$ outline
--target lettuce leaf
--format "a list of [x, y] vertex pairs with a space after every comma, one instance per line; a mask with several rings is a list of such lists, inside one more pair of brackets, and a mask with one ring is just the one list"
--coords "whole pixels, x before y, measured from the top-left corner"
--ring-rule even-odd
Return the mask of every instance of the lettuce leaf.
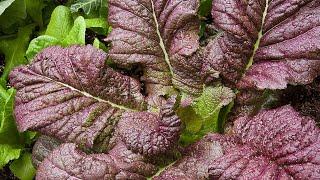
[[178, 110], [178, 114], [185, 126], [185, 128], [182, 132], [181, 136], [180, 141], [183, 145], [186, 145], [192, 143], [196, 140], [201, 138], [208, 133], [213, 132], [217, 132], [222, 131], [221, 127], [222, 123], [219, 118], [220, 111], [222, 107], [228, 105], [232, 101], [235, 96], [231, 89], [221, 86], [215, 87], [206, 87], [203, 92], [202, 95], [193, 100], [189, 99], [183, 100], [181, 101], [190, 101], [191, 105], [182, 105]]
[[36, 173], [36, 169], [34, 168], [32, 164], [31, 153], [27, 152], [26, 152], [22, 154], [19, 159], [17, 159], [12, 162], [9, 167], [11, 171], [17, 177], [22, 180], [33, 180]]
[[19, 148], [15, 148], [9, 145], [5, 144], [0, 144], [0, 169], [2, 169], [8, 162], [9, 164], [9, 161], [16, 159], [18, 159], [20, 155], [21, 151], [21, 149]]
[[6, 81], [8, 77], [10, 71], [15, 67], [22, 64], [26, 64], [28, 62], [26, 58], [25, 59], [25, 54], [30, 38], [31, 35], [34, 28], [34, 25], [30, 25], [19, 28], [19, 31], [16, 37], [17, 38], [11, 38], [5, 39], [0, 41], [0, 50], [5, 56], [5, 67], [2, 75], [0, 78], [0, 83], [4, 88], [6, 85]]

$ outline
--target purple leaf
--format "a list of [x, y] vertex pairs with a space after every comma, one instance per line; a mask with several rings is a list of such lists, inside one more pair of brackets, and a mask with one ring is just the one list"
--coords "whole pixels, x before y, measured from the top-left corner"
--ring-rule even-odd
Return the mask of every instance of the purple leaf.
[[165, 179], [168, 177], [180, 177], [185, 173], [185, 178], [194, 179], [208, 178], [213, 179], [277, 179], [281, 178], [286, 179], [320, 179], [320, 131], [311, 118], [299, 114], [291, 106], [284, 106], [277, 109], [264, 111], [253, 117], [241, 117], [235, 121], [234, 135], [210, 135], [198, 142], [188, 148], [186, 156], [177, 162], [171, 167], [162, 173], [158, 179]]
[[47, 136], [43, 135], [39, 137], [33, 147], [32, 152], [32, 161], [33, 165], [37, 168], [41, 163], [54, 149], [58, 147], [61, 143], [60, 141], [54, 138]]
[[183, 157], [177, 161], [174, 165], [167, 169], [163, 172], [159, 176], [155, 177], [155, 180], [180, 179], [208, 179], [208, 173], [209, 167], [215, 160], [217, 158], [223, 155], [225, 150], [229, 147], [235, 146], [235, 138], [218, 134], [209, 134], [199, 141], [191, 145], [184, 150]]
[[46, 179], [50, 180], [59, 179], [129, 179], [144, 179], [145, 176], [149, 176], [155, 173], [157, 169], [156, 167], [150, 164], [144, 162], [145, 160], [141, 155], [135, 154], [128, 150], [126, 148], [122, 143], [117, 144], [108, 154], [96, 154], [88, 155], [84, 153], [77, 149], [75, 144], [67, 143], [63, 144], [56, 149], [41, 163], [37, 172], [36, 179]]
[[122, 118], [119, 122], [117, 128], [123, 141], [124, 141], [129, 149], [135, 152], [145, 155], [149, 156], [164, 153], [168, 150], [172, 149], [171, 147], [175, 145], [179, 138], [181, 122], [179, 118], [175, 113], [174, 108], [175, 102], [175, 98], [168, 99], [168, 103], [161, 108], [159, 115], [153, 113], [145, 112], [130, 112], [123, 114]]
[[96, 148], [100, 151], [104, 151], [108, 149], [110, 139], [114, 131], [115, 124], [120, 117], [123, 111], [134, 111], [134, 109], [143, 109], [144, 97], [140, 92], [140, 83], [134, 79], [123, 75], [106, 66], [105, 60], [107, 56], [105, 53], [90, 46], [81, 47], [79, 46], [73, 46], [69, 48], [51, 47], [46, 49], [37, 56], [30, 65], [18, 67], [11, 72], [10, 77], [10, 82], [17, 90], [15, 101], [15, 116], [19, 131], [31, 130], [35, 130], [47, 135], [55, 137], [63, 141], [72, 142], [91, 148]]
[[147, 85], [147, 92], [153, 94], [163, 94], [165, 89], [169, 88], [173, 85], [182, 90], [192, 93], [199, 93], [203, 85], [201, 75], [202, 61], [195, 54], [199, 46], [199, 39], [198, 35], [199, 27], [199, 22], [197, 14], [199, 3], [197, 0], [175, 0], [171, 1], [165, 0], [109, 0], [109, 21], [113, 29], [106, 40], [112, 42], [112, 46], [109, 53], [110, 58], [116, 63], [129, 69], [132, 65], [137, 64], [143, 67], [144, 75], [143, 79]]
[[[222, 77], [229, 82], [237, 82], [239, 79], [238, 88], [242, 89], [246, 88], [267, 89], [284, 89], [287, 85], [306, 84], [311, 83], [320, 73], [320, 12], [320, 2], [316, 0], [277, 0], [273, 1], [259, 0], [240, 1], [236, 0], [215, 0], [213, 3], [212, 14], [215, 26], [224, 31], [219, 36], [209, 43], [206, 48], [205, 55], [206, 68], [212, 68], [220, 72]], [[247, 67], [250, 70], [242, 77]]]
[[[105, 61], [107, 56], [105, 53], [90, 46], [81, 47], [79, 46], [73, 46], [69, 48], [54, 47], [48, 48], [36, 56], [32, 63], [28, 66], [19, 67], [11, 72], [10, 77], [10, 82], [17, 89], [17, 93], [15, 101], [15, 115], [19, 131], [34, 130], [46, 135], [57, 138], [63, 142], [71, 142], [75, 143], [84, 149], [88, 148], [98, 152], [105, 152], [113, 147], [114, 138], [120, 134], [126, 144], [131, 149], [145, 155], [155, 155], [166, 152], [177, 142], [180, 130], [180, 120], [174, 112], [175, 101], [175, 97], [171, 98], [166, 105], [163, 106], [159, 114], [146, 111], [145, 98], [140, 92], [141, 88], [140, 82], [130, 77], [122, 75], [106, 65]], [[140, 135], [137, 137], [131, 134]], [[117, 124], [120, 119], [118, 128]]]

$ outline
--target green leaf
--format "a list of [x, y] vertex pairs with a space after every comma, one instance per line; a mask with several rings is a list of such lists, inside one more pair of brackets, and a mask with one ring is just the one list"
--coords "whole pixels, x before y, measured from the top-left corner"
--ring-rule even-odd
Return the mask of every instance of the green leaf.
[[235, 95], [231, 89], [221, 86], [217, 87], [206, 87], [203, 92], [201, 96], [195, 99], [190, 106], [184, 107], [180, 107], [178, 110], [178, 114], [185, 126], [185, 128], [181, 136], [180, 142], [185, 145], [193, 142], [198, 139], [199, 139], [205, 135], [210, 132], [219, 132], [219, 114], [222, 107], [229, 104], [234, 99]]
[[100, 39], [95, 38], [94, 43], [93, 41], [93, 46], [99, 49], [101, 49], [105, 51], [106, 53], [108, 51], [107, 47], [105, 45], [98, 40]]
[[32, 162], [31, 153], [26, 152], [18, 159], [13, 161], [9, 168], [15, 176], [22, 180], [32, 180], [34, 177], [36, 173], [36, 169], [33, 167]]
[[45, 48], [51, 46], [60, 44], [59, 40], [51, 36], [45, 35], [44, 35], [36, 38], [31, 41], [28, 48], [26, 52], [26, 56], [29, 61], [31, 61], [34, 56]]
[[20, 144], [22, 140], [21, 139], [18, 131], [16, 125], [13, 115], [13, 105], [15, 94], [15, 90], [12, 88], [6, 91], [1, 85], [0, 87], [0, 137], [0, 144], [12, 144], [10, 145], [16, 144]]
[[70, 8], [72, 12], [78, 12], [81, 8], [85, 14], [89, 17], [107, 17], [108, 10], [107, 1], [105, 0], [77, 0], [74, 5], [73, 3]]
[[94, 18], [92, 19], [85, 19], [86, 24], [86, 28], [90, 28], [91, 29], [97, 33], [102, 35], [106, 35], [110, 33], [111, 32], [111, 28], [109, 28], [109, 24], [108, 26], [106, 18]]
[[24, 144], [29, 145], [31, 145], [37, 138], [39, 134], [36, 132], [30, 131], [27, 131], [23, 132], [23, 134]]
[[68, 7], [62, 6], [57, 6], [52, 13], [51, 18], [46, 31], [45, 35], [48, 35], [58, 39], [59, 40], [63, 40], [67, 35], [68, 37], [69, 32], [73, 26], [73, 20], [72, 15]]
[[19, 158], [21, 150], [19, 149], [13, 148], [12, 146], [5, 144], [0, 144], [0, 169], [2, 169], [9, 161]]
[[206, 17], [206, 16], [210, 15], [212, 7], [212, 0], [201, 0], [199, 10], [199, 12], [198, 12], [200, 16]]
[[71, 45], [76, 44], [84, 45], [85, 43], [85, 38], [86, 24], [84, 18], [81, 16], [80, 16], [75, 20], [74, 25], [70, 31], [67, 37], [62, 41], [62, 45], [67, 46]]
[[107, 29], [107, 23], [105, 18], [94, 18], [92, 19], [85, 19], [86, 25], [87, 28], [96, 27], [104, 28]]
[[24, 1], [25, 0], [16, 0], [1, 14], [0, 19], [0, 26], [5, 29], [9, 28], [11, 26], [16, 23], [16, 22], [26, 18], [27, 16], [26, 9], [26, 5]]
[[43, 26], [42, 11], [45, 6], [45, 2], [42, 0], [25, 0], [27, 13], [28, 13], [34, 22], [35, 22], [41, 27]]
[[5, 1], [1, 1], [0, 4], [0, 15], [15, 1], [13, 0], [3, 0]]
[[23, 27], [19, 28], [19, 30], [16, 38], [12, 38], [3, 40], [0, 41], [0, 50], [5, 56], [5, 67], [2, 76], [0, 77], [0, 81], [2, 82], [6, 82], [9, 73], [12, 69], [13, 68], [19, 65], [28, 63], [27, 59], [24, 57], [30, 39], [30, 35], [31, 35], [34, 28], [34, 25], [30, 25]]

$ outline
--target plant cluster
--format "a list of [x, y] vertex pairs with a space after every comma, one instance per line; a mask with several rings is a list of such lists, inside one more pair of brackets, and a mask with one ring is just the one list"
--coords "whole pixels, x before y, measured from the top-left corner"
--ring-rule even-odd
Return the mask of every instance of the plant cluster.
[[[0, 159], [4, 157], [3, 166], [11, 160], [10, 169], [21, 179], [32, 179], [36, 169], [36, 179], [216, 179], [320, 179], [320, 130], [317, 125], [320, 100], [320, 1], [315, 0], [149, 0], [79, 0], [66, 2], [65, 6], [53, 6], [50, 20], [46, 25], [38, 16], [30, 12], [26, 15], [42, 29], [34, 39], [29, 39], [36, 25], [32, 24], [19, 28], [17, 38], [0, 42], [0, 48], [5, 56], [5, 64], [1, 80], [0, 97], [5, 103], [0, 104], [1, 117], [0, 142], [4, 149]], [[6, 14], [16, 1], [5, 0], [0, 3]], [[22, 38], [24, 43], [18, 54], [2, 47], [9, 47], [21, 43]], [[13, 134], [21, 141], [7, 142], [1, 138], [9, 133]], [[31, 175], [24, 177], [14, 171], [20, 166]], [[41, 12], [50, 5], [33, 0], [32, 5], [39, 4]], [[26, 147], [33, 147], [32, 155]], [[6, 31], [11, 28], [0, 25]], [[7, 80], [11, 88], [7, 89]]]

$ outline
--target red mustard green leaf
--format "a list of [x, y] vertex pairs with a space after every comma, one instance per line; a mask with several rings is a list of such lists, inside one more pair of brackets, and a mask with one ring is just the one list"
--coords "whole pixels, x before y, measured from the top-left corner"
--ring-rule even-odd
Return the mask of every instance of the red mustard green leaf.
[[[212, 68], [220, 72], [222, 78], [230, 82], [237, 82], [239, 79], [238, 88], [242, 89], [246, 88], [267, 89], [284, 89], [287, 85], [306, 84], [311, 83], [320, 73], [320, 57], [319, 53], [320, 49], [320, 3], [316, 0], [251, 0], [247, 1], [229, 0], [217, 0], [213, 2], [212, 13], [214, 24], [223, 31], [219, 36], [209, 43], [206, 49], [206, 59], [207, 69]], [[243, 78], [242, 75], [246, 69], [249, 69]]]
[[67, 143], [61, 145], [56, 149], [41, 163], [37, 172], [36, 179], [46, 179], [50, 180], [59, 179], [145, 179], [146, 176], [150, 176], [156, 172], [157, 168], [151, 164], [145, 162], [145, 158], [138, 154], [133, 154], [130, 150], [126, 149], [125, 145], [121, 143], [117, 144], [108, 154], [94, 154], [88, 155], [77, 149], [75, 144]]
[[143, 112], [130, 112], [124, 113], [121, 119], [118, 124], [118, 130], [123, 140], [129, 149], [135, 152], [148, 156], [165, 153], [168, 150], [172, 149], [172, 146], [175, 146], [179, 138], [181, 121], [174, 111], [175, 103], [175, 98], [171, 98], [160, 110], [159, 116], [155, 113]]
[[120, 116], [123, 111], [131, 111], [143, 109], [144, 98], [140, 91], [140, 83], [134, 79], [123, 75], [115, 71], [106, 65], [105, 61], [107, 56], [103, 51], [96, 49], [91, 46], [73, 46], [69, 48], [63, 48], [55, 46], [44, 50], [36, 56], [30, 65], [18, 67], [11, 72], [10, 77], [10, 82], [17, 91], [15, 101], [15, 115], [18, 128], [20, 131], [33, 130], [55, 137], [63, 141], [72, 142], [91, 148], [96, 148], [100, 150], [106, 150], [113, 133], [115, 125]]
[[156, 179], [178, 178], [193, 179], [203, 179], [207, 178], [214, 179], [277, 179], [281, 178], [286, 179], [318, 179], [320, 176], [320, 159], [318, 158], [320, 154], [320, 130], [315, 124], [314, 120], [310, 117], [302, 116], [291, 107], [287, 105], [273, 110], [266, 110], [259, 112], [255, 117], [243, 117], [236, 119], [232, 135], [221, 135], [215, 134], [209, 135], [203, 139], [187, 148], [185, 156], [163, 172]]
[[41, 163], [52, 151], [58, 147], [61, 143], [60, 141], [54, 138], [47, 136], [43, 135], [39, 137], [33, 147], [32, 152], [32, 162], [34, 166], [34, 167], [38, 168], [38, 167]]
[[201, 75], [202, 61], [195, 53], [199, 46], [199, 39], [198, 35], [199, 27], [199, 22], [197, 14], [199, 3], [197, 0], [190, 0], [188, 1], [180, 0], [109, 0], [109, 22], [113, 29], [106, 40], [111, 42], [110, 57], [114, 62], [123, 67], [129, 68], [133, 65], [139, 65], [143, 67], [143, 79], [146, 83], [148, 93], [159, 94], [163, 94], [164, 89], [171, 88], [172, 85], [181, 90], [193, 93], [199, 93], [202, 89]]

